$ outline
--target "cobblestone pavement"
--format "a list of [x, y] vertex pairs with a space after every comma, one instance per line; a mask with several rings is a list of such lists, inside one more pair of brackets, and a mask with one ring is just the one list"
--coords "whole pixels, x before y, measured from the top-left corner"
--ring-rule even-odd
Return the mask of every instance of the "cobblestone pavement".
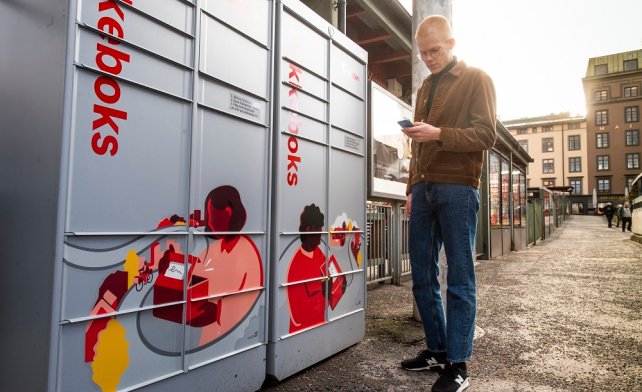
[[[482, 261], [477, 265], [478, 309], [474, 355], [469, 367], [471, 386], [467, 391], [492, 392], [517, 391], [551, 392], [574, 391], [642, 391], [642, 244], [630, 240], [630, 233], [607, 227], [605, 218], [594, 216], [572, 216], [546, 240], [525, 250], [488, 261]], [[366, 335], [363, 341], [304, 371], [289, 378], [274, 386], [264, 386], [263, 391], [428, 391], [438, 375], [427, 372], [408, 372], [399, 367], [400, 358], [414, 355], [424, 348], [421, 325], [412, 319], [411, 281], [405, 278], [401, 287], [388, 284], [369, 287], [366, 320]]]

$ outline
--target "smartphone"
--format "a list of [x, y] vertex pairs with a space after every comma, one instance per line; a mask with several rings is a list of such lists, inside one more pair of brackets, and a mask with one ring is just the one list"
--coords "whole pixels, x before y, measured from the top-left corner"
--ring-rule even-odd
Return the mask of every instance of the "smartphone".
[[401, 127], [405, 128], [414, 127], [414, 125], [410, 120], [406, 119], [402, 120], [397, 122]]

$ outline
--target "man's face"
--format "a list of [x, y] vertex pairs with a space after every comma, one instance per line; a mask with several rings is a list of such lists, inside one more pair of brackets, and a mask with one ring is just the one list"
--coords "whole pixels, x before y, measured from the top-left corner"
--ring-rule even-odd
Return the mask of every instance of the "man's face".
[[420, 58], [428, 68], [432, 74], [440, 73], [453, 59], [452, 49], [454, 45], [454, 40], [452, 39], [444, 40], [440, 37], [434, 34], [428, 34], [417, 37], [416, 41]]

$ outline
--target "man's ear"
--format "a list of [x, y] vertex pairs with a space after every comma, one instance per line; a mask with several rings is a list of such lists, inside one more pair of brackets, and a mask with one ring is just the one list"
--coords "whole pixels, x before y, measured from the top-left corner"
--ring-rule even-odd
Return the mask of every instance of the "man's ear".
[[455, 47], [456, 43], [456, 42], [455, 38], [449, 38], [451, 39], [447, 40], [447, 44], [451, 50]]

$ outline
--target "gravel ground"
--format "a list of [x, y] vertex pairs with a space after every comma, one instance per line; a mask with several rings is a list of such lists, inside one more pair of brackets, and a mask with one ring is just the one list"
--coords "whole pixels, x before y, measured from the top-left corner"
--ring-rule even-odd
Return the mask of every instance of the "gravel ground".
[[[642, 244], [630, 240], [630, 235], [615, 228], [607, 228], [604, 218], [593, 216], [573, 216], [554, 232], [550, 238], [521, 252], [517, 252], [489, 261], [482, 261], [477, 264], [478, 310], [473, 360], [469, 363], [470, 391], [533, 391], [538, 392], [585, 391], [642, 391]], [[416, 354], [424, 348], [421, 324], [412, 319], [411, 281], [406, 277], [401, 286], [372, 284], [367, 293], [366, 335], [363, 341], [273, 386], [264, 386], [263, 391], [406, 391], [429, 390], [438, 375], [428, 372], [407, 372], [398, 366], [402, 358]]]

